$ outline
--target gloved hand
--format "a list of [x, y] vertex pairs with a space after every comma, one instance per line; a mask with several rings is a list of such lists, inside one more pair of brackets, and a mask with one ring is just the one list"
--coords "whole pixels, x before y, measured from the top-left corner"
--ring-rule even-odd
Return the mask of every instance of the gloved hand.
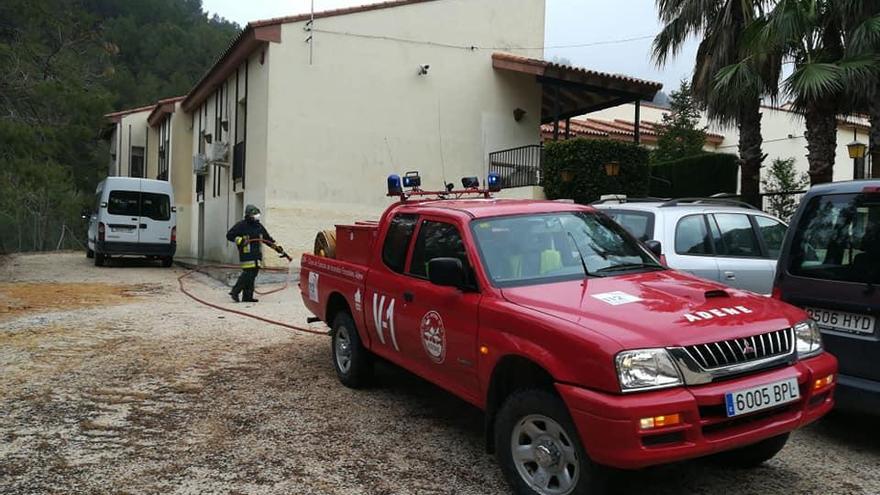
[[283, 247], [281, 245], [277, 244], [276, 244], [274, 246], [273, 244], [273, 249], [278, 253], [283, 253], [284, 251]]
[[237, 246], [241, 246], [243, 244], [247, 241], [246, 237], [242, 236], [238, 236], [236, 237], [235, 238], [235, 242]]

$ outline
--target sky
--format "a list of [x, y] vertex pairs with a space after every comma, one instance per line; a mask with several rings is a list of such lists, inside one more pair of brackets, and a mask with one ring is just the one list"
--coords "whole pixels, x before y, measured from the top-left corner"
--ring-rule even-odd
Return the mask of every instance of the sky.
[[[630, 76], [662, 82], [666, 93], [676, 89], [680, 80], [690, 78], [698, 42], [691, 39], [682, 52], [663, 68], [657, 68], [650, 59], [651, 39], [660, 29], [653, 0], [546, 0], [545, 59], [564, 58], [576, 65], [599, 71], [625, 74]], [[308, 12], [312, 0], [202, 0], [205, 10], [243, 25], [249, 21]], [[373, 0], [313, 0], [317, 11], [376, 2]], [[589, 47], [558, 47], [562, 45], [583, 44], [600, 43]]]

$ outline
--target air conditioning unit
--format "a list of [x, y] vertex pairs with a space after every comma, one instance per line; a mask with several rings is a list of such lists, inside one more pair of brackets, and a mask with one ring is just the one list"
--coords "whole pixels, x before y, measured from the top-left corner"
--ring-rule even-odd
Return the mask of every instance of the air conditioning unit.
[[206, 155], [207, 153], [207, 160], [212, 163], [216, 163], [218, 162], [223, 163], [227, 162], [228, 152], [228, 145], [226, 142], [218, 141], [207, 144]]
[[203, 175], [208, 173], [208, 162], [207, 158], [205, 154], [200, 153], [193, 156], [193, 173], [197, 175]]

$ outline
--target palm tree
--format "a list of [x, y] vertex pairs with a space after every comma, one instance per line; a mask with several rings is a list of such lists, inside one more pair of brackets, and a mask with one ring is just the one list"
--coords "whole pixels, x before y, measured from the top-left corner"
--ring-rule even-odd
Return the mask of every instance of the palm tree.
[[866, 53], [851, 55], [847, 53], [847, 43], [855, 29], [875, 30], [864, 19], [854, 27], [849, 25], [847, 7], [853, 0], [777, 0], [772, 10], [752, 23], [742, 40], [744, 57], [738, 62], [721, 69], [715, 76], [715, 87], [721, 93], [748, 91], [748, 81], [756, 85], [754, 71], [755, 61], [782, 56], [785, 62], [793, 65], [793, 71], [783, 82], [784, 91], [792, 101], [794, 109], [803, 114], [805, 119], [810, 181], [812, 185], [832, 181], [836, 149], [837, 116], [851, 111], [857, 94], [866, 92], [876, 78], [877, 59]]
[[761, 148], [761, 98], [763, 94], [776, 95], [776, 82], [773, 57], [751, 57], [749, 63], [749, 85], [728, 91], [716, 89], [715, 76], [722, 68], [743, 61], [742, 39], [748, 26], [763, 15], [768, 5], [768, 0], [656, 0], [658, 14], [664, 26], [653, 42], [653, 59], [661, 67], [670, 57], [678, 54], [684, 43], [691, 36], [700, 36], [701, 40], [696, 57], [692, 83], [695, 99], [705, 108], [710, 119], [725, 125], [737, 124], [739, 129], [739, 151], [741, 163], [741, 194], [747, 202], [758, 204], [761, 164], [764, 158]]
[[[846, 16], [845, 22], [850, 34], [847, 46], [850, 55], [858, 55], [876, 56], [880, 51], [880, 0], [844, 0], [846, 3], [844, 12]], [[869, 85], [868, 90], [856, 96], [855, 105], [857, 110], [867, 111], [870, 123], [869, 142], [869, 152], [873, 166], [873, 178], [880, 178], [880, 77], [875, 77], [873, 83]]]

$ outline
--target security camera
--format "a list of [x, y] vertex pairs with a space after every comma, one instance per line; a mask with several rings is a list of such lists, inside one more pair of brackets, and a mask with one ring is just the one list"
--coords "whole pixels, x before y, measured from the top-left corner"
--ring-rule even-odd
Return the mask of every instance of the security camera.
[[427, 75], [430, 67], [430, 65], [426, 64], [420, 64], [419, 67], [418, 71], [418, 75]]

